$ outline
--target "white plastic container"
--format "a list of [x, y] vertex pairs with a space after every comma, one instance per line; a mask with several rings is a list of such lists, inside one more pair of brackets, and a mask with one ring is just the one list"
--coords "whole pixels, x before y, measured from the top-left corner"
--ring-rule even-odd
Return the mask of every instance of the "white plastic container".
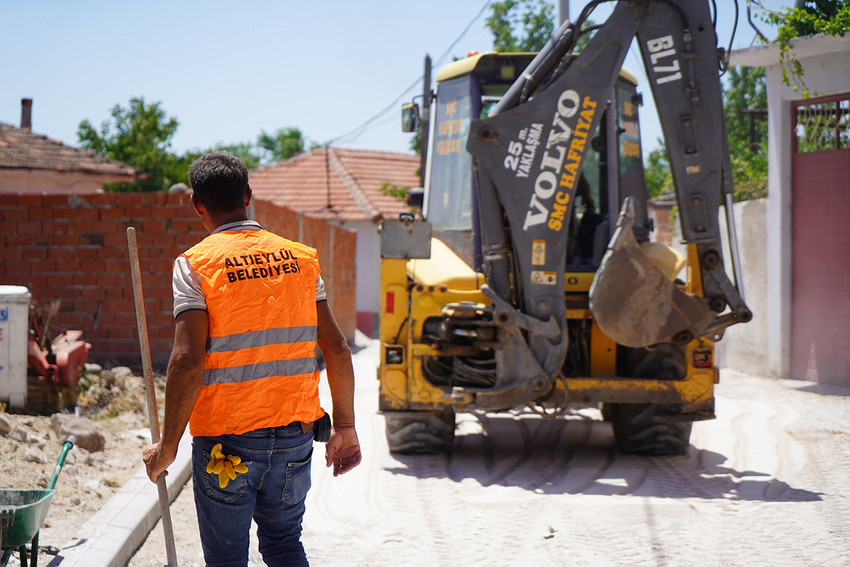
[[27, 354], [29, 306], [31, 295], [28, 289], [22, 286], [0, 285], [0, 402], [6, 403], [10, 408], [22, 408], [26, 405], [27, 383]]

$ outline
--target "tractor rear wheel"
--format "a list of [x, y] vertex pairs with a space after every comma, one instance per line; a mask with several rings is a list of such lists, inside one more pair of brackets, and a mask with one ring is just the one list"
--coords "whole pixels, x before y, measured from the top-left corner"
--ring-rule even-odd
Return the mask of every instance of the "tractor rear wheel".
[[[681, 408], [675, 404], [617, 403], [605, 403], [602, 409], [605, 420], [611, 422], [618, 450], [624, 453], [652, 456], [679, 455], [687, 452], [692, 424], [681, 412]], [[644, 378], [662, 380], [678, 380], [683, 378], [685, 373], [684, 349], [681, 345], [669, 344], [662, 344], [651, 350], [643, 349], [632, 349], [626, 359], [626, 375], [637, 378]]]
[[692, 425], [692, 421], [674, 421], [679, 414], [677, 406], [661, 404], [642, 404], [610, 403], [603, 406], [603, 414], [606, 420], [611, 422], [615, 440], [618, 450], [623, 453], [650, 456], [683, 455], [687, 452]]
[[386, 423], [386, 435], [390, 453], [409, 454], [451, 453], [454, 441], [455, 425], [455, 415], [452, 407], [447, 407], [442, 410], [426, 412], [416, 411], [384, 412]]

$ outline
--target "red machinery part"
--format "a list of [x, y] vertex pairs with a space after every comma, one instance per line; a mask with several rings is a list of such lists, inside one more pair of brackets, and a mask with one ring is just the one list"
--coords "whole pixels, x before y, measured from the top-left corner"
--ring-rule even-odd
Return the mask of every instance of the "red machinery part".
[[92, 344], [80, 340], [83, 334], [82, 330], [70, 330], [57, 336], [51, 343], [56, 360], [55, 365], [57, 369], [56, 380], [60, 386], [73, 386], [76, 382], [87, 359], [88, 352]]
[[55, 363], [51, 364], [47, 357], [47, 353], [40, 348], [34, 337], [30, 336], [28, 342], [28, 362], [30, 366], [37, 375], [42, 376], [50, 382], [63, 386], [73, 386], [80, 375], [80, 372], [87, 360], [88, 352], [91, 348], [91, 344], [81, 340], [82, 330], [70, 330], [58, 335], [51, 343], [51, 351], [55, 357]]
[[56, 366], [49, 363], [47, 359], [46, 354], [40, 347], [36, 339], [31, 334], [28, 338], [28, 365], [36, 375], [45, 377], [49, 381], [53, 382], [56, 371]]

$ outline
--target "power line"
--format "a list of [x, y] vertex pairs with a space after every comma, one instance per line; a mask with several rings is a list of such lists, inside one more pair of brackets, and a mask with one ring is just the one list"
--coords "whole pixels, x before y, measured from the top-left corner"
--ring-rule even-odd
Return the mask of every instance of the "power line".
[[448, 56], [452, 49], [456, 46], [469, 30], [472, 26], [481, 16], [491, 3], [493, 0], [487, 0], [485, 3], [476, 15], [467, 25], [461, 33], [449, 47], [444, 52], [437, 60], [434, 66], [439, 66]]
[[399, 101], [406, 96], [409, 92], [411, 90], [421, 82], [421, 76], [417, 80], [406, 89], [395, 99], [389, 104], [375, 115], [359, 126], [345, 134], [344, 134], [322, 144], [327, 146], [345, 139], [355, 140], [375, 121], [392, 109], [395, 108]]
[[[326, 142], [322, 145], [331, 145], [339, 142], [343, 140], [354, 141], [360, 136], [377, 120], [388, 112], [396, 107], [400, 100], [406, 97], [411, 90], [421, 83], [423, 76], [419, 76], [416, 80], [390, 103], [376, 114], [359, 126], [348, 132]], [[483, 6], [475, 16], [466, 26], [460, 34], [449, 46], [437, 60], [434, 66], [439, 66], [448, 57], [452, 50], [461, 40], [490, 5], [493, 0], [486, 0]]]

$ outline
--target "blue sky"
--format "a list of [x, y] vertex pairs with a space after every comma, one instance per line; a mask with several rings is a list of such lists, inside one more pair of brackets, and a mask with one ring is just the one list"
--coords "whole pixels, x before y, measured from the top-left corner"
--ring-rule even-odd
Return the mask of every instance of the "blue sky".
[[[435, 62], [445, 54], [444, 63], [471, 50], [486, 51], [492, 47], [492, 37], [484, 27], [486, 0], [430, 0], [424, 3], [401, 0], [332, 0], [294, 1], [248, 0], [242, 2], [163, 0], [138, 2], [94, 0], [0, 0], [2, 75], [0, 82], [0, 122], [20, 124], [20, 98], [33, 98], [33, 131], [77, 146], [76, 128], [84, 118], [99, 126], [116, 103], [125, 107], [132, 96], [160, 102], [163, 109], [181, 123], [171, 145], [176, 152], [210, 147], [217, 143], [253, 142], [261, 130], [271, 132], [284, 127], [299, 127], [309, 141], [345, 147], [407, 152], [410, 136], [400, 132], [400, 102], [395, 100], [409, 88], [405, 101], [420, 93], [424, 54], [428, 53]], [[733, 0], [717, 0], [719, 43], [728, 45], [734, 6]], [[659, 131], [651, 100], [642, 113], [645, 151], [654, 147]], [[734, 46], [750, 46], [755, 35], [746, 21], [745, 0], [738, 0], [742, 11]], [[349, 134], [389, 106], [389, 110], [358, 135]], [[792, 0], [764, 2], [774, 10], [793, 4]], [[625, 66], [639, 71], [639, 58], [630, 53]], [[585, 2], [573, 0], [569, 5], [574, 19]], [[597, 22], [611, 9], [598, 11]]]

